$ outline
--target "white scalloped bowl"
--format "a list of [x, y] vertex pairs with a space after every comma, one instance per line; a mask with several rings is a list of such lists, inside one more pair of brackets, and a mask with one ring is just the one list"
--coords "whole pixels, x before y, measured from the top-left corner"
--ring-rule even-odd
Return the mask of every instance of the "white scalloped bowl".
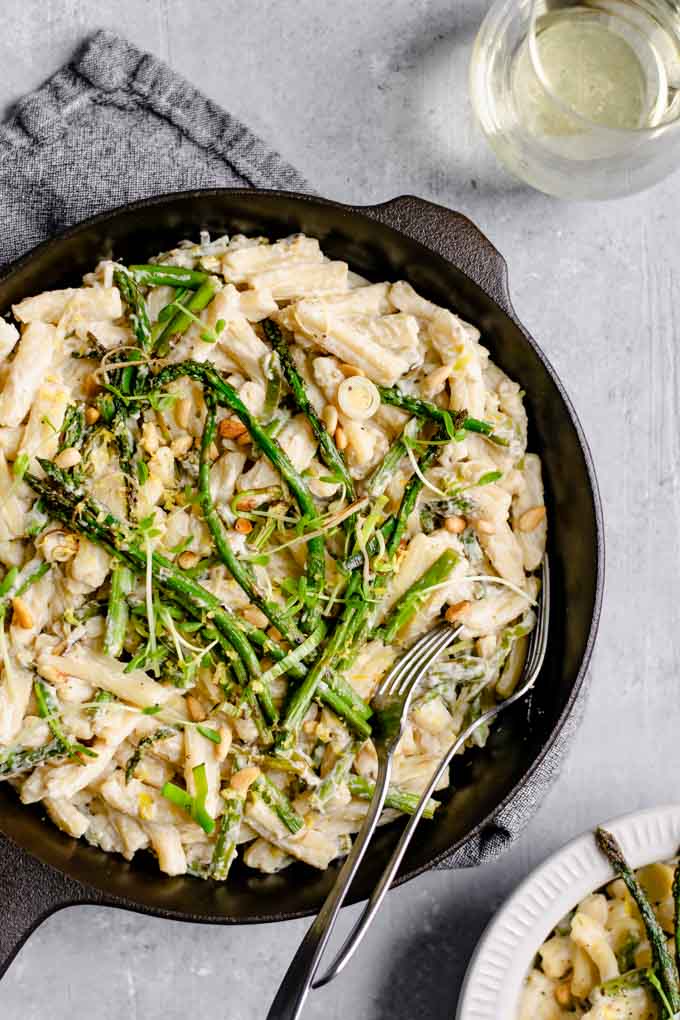
[[[612, 869], [598, 849], [592, 831], [575, 839], [549, 858], [528, 876], [494, 916], [480, 939], [467, 970], [458, 1005], [456, 1020], [517, 1020], [521, 992], [536, 953], [558, 921], [585, 897], [613, 879]], [[630, 866], [635, 868], [675, 856], [680, 844], [680, 805], [667, 805], [623, 816], [603, 825], [618, 838]]]

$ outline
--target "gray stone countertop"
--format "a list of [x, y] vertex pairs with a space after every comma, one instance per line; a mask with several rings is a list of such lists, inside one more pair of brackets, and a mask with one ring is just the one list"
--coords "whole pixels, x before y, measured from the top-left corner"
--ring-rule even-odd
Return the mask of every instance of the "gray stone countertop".
[[[311, 998], [305, 1014], [311, 1020], [452, 1019], [464, 970], [476, 940], [497, 906], [532, 867], [573, 835], [619, 813], [674, 800], [670, 778], [680, 761], [679, 659], [680, 519], [678, 486], [680, 370], [676, 348], [679, 291], [677, 178], [635, 198], [592, 205], [561, 202], [528, 190], [499, 168], [473, 122], [467, 91], [467, 68], [472, 40], [487, 4], [481, 0], [286, 0], [119, 0], [107, 6], [82, 0], [2, 0], [0, 106], [7, 106], [66, 61], [79, 41], [99, 27], [110, 27], [161, 57], [280, 149], [324, 196], [368, 204], [409, 191], [465, 212], [485, 231], [509, 261], [511, 290], [518, 314], [546, 351], [574, 400], [592, 446], [606, 512], [608, 551], [605, 609], [593, 666], [588, 713], [561, 776], [523, 837], [500, 861], [472, 872], [429, 874], [392, 893], [358, 961], [347, 975]], [[34, 934], [0, 985], [0, 1015], [7, 1020], [70, 1020], [75, 1016], [112, 1020], [183, 1020], [188, 1015], [236, 1020], [260, 1020], [308, 922], [238, 929], [192, 926], [95, 908], [76, 908], [53, 917]], [[357, 909], [343, 913], [341, 928], [347, 931]]]

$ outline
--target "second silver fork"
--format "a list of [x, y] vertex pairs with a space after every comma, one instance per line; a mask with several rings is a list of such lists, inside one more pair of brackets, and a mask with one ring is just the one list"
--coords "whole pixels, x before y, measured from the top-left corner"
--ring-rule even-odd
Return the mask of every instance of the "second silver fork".
[[295, 1020], [299, 1016], [340, 910], [382, 814], [391, 776], [394, 753], [402, 735], [414, 693], [432, 663], [444, 649], [454, 641], [461, 628], [443, 622], [419, 640], [401, 657], [384, 678], [373, 702], [376, 708], [376, 731], [372, 737], [378, 758], [378, 772], [374, 793], [361, 829], [324, 904], [299, 947], [267, 1015], [267, 1020]]

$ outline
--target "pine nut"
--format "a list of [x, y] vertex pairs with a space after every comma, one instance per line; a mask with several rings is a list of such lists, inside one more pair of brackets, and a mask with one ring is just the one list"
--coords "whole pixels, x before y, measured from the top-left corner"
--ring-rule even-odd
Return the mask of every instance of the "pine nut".
[[196, 566], [200, 559], [198, 554], [187, 549], [186, 551], [182, 552], [178, 558], [178, 564], [183, 570], [191, 569]]
[[160, 444], [160, 439], [158, 430], [153, 422], [145, 422], [142, 427], [141, 445], [151, 456], [158, 451]]
[[92, 425], [98, 421], [100, 417], [100, 411], [96, 407], [92, 406], [88, 406], [85, 411], [85, 420], [88, 425]]
[[255, 606], [247, 606], [242, 611], [241, 615], [249, 624], [260, 629], [264, 629], [267, 625], [267, 617]]
[[236, 441], [238, 445], [244, 446], [251, 443], [251, 436], [246, 430], [243, 434], [238, 437]]
[[69, 469], [80, 463], [82, 458], [80, 452], [74, 447], [68, 447], [61, 452], [55, 459], [55, 465], [61, 469]]
[[268, 637], [275, 641], [279, 641], [282, 639], [282, 635], [280, 631], [275, 626], [271, 626], [266, 632]]
[[339, 366], [340, 369], [346, 377], [357, 376], [364, 376], [366, 375], [365, 371], [361, 369], [356, 366], [346, 363], [340, 363]]
[[465, 530], [466, 524], [465, 517], [457, 516], [446, 517], [444, 524], [445, 530], [454, 534], [460, 534]]
[[244, 518], [238, 518], [234, 524], [234, 528], [238, 533], [243, 534], [249, 534], [253, 529], [253, 524], [248, 519]]
[[537, 505], [524, 512], [519, 518], [517, 522], [517, 528], [522, 532], [531, 532], [537, 528], [546, 516], [546, 508], [542, 505]]
[[341, 426], [338, 426], [335, 431], [334, 437], [334, 441], [336, 446], [339, 451], [344, 451], [348, 444], [348, 442], [346, 434]]
[[186, 430], [188, 427], [190, 419], [192, 404], [191, 399], [184, 397], [176, 401], [174, 409], [174, 415], [177, 426], [182, 429]]
[[476, 529], [479, 533], [489, 535], [494, 534], [496, 531], [495, 525], [490, 521], [483, 519], [481, 519], [476, 522]]
[[239, 420], [235, 418], [227, 418], [221, 420], [218, 427], [218, 432], [221, 438], [226, 439], [236, 439], [244, 434], [247, 430], [245, 425]]
[[468, 601], [464, 600], [448, 607], [445, 613], [445, 619], [449, 622], [455, 622], [459, 620], [461, 616], [465, 614], [466, 610], [470, 607], [471, 603]]
[[191, 448], [193, 444], [193, 436], [186, 434], [179, 437], [173, 441], [170, 448], [174, 456], [179, 459], [185, 456]]
[[222, 724], [219, 728], [220, 742], [215, 748], [214, 753], [216, 758], [219, 762], [223, 762], [227, 758], [232, 742], [232, 732], [230, 727], [226, 724]]
[[83, 389], [87, 396], [93, 397], [101, 391], [101, 385], [97, 377], [94, 373], [89, 373], [83, 381]]
[[254, 765], [240, 770], [232, 775], [230, 782], [230, 787], [238, 793], [244, 796], [252, 784], [256, 781], [260, 774], [260, 769]]
[[186, 705], [188, 713], [191, 719], [196, 722], [202, 722], [207, 719], [207, 715], [200, 701], [194, 696], [194, 695], [190, 694], [186, 697]]
[[338, 425], [338, 411], [333, 405], [327, 404], [323, 409], [321, 417], [326, 429], [330, 435], [334, 435]]
[[27, 603], [20, 597], [14, 597], [12, 600], [13, 620], [21, 629], [29, 629], [33, 627], [34, 623], [33, 615]]

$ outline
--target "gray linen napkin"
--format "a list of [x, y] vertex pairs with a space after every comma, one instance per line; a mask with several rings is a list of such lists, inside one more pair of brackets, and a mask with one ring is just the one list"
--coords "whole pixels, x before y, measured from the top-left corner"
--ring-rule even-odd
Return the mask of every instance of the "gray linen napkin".
[[[130, 201], [169, 191], [220, 186], [276, 188], [308, 192], [312, 190], [302, 176], [240, 122], [210, 101], [164, 64], [108, 31], [99, 32], [71, 63], [33, 93], [19, 101], [9, 122], [0, 126], [0, 204], [3, 214], [3, 229], [0, 235], [0, 264], [13, 259], [57, 231], [91, 215]], [[582, 698], [561, 735], [520, 795], [500, 810], [494, 822], [443, 863], [442, 868], [472, 866], [498, 856], [526, 826], [555, 777], [584, 710]]]

